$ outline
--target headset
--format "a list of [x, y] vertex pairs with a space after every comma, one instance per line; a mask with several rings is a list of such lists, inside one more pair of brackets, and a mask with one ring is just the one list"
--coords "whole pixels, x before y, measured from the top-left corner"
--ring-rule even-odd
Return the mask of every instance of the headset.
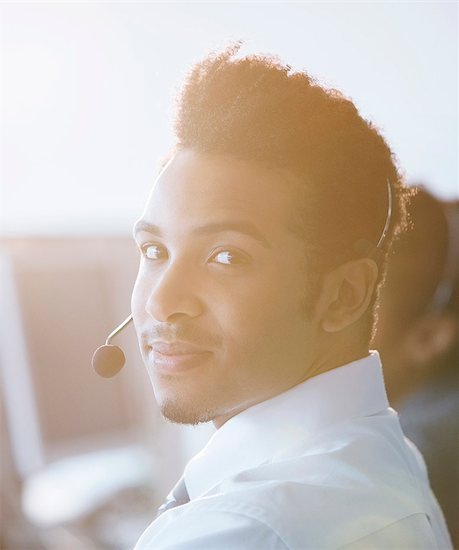
[[[123, 367], [125, 363], [125, 356], [121, 348], [110, 343], [113, 337], [125, 328], [133, 319], [132, 312], [126, 319], [109, 334], [104, 345], [100, 346], [94, 353], [92, 359], [92, 365], [97, 374], [105, 378], [110, 378], [116, 375]], [[376, 246], [376, 249], [381, 249], [387, 235], [388, 230], [390, 226], [392, 215], [392, 192], [390, 182], [387, 180], [388, 207], [385, 224], [382, 233]], [[372, 244], [371, 248], [375, 247]]]

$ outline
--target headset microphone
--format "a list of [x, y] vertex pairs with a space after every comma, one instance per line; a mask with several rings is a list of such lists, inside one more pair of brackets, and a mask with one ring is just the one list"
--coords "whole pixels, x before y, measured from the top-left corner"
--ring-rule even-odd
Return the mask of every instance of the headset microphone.
[[132, 320], [132, 313], [123, 322], [110, 333], [106, 340], [105, 345], [100, 346], [94, 353], [92, 359], [92, 365], [97, 374], [105, 378], [109, 378], [114, 376], [121, 370], [125, 363], [125, 357], [123, 351], [117, 346], [110, 344], [111, 339], [128, 325]]

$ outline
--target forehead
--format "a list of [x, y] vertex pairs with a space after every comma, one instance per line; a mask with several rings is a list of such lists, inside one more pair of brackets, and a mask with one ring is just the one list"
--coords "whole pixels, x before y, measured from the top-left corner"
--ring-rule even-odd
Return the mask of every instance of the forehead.
[[146, 206], [143, 217], [148, 222], [170, 229], [180, 226], [185, 230], [187, 224], [216, 223], [222, 220], [249, 221], [266, 232], [286, 230], [295, 212], [295, 200], [299, 183], [296, 178], [286, 171], [276, 170], [259, 163], [246, 161], [229, 156], [204, 154], [189, 150], [181, 150], [173, 157], [163, 170], [154, 185]]

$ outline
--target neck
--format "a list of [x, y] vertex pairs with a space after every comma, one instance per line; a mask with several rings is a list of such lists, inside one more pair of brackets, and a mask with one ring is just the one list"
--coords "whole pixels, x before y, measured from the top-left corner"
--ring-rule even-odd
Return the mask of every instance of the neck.
[[346, 338], [335, 339], [326, 342], [320, 348], [316, 356], [315, 360], [311, 363], [310, 367], [301, 382], [318, 375], [367, 356], [369, 352], [368, 346], [356, 345]]

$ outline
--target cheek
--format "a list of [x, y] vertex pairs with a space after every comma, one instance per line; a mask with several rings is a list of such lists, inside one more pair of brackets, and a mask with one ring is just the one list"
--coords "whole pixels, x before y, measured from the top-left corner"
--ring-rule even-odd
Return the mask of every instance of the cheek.
[[227, 352], [246, 354], [252, 350], [258, 354], [263, 355], [272, 354], [275, 349], [290, 346], [294, 340], [306, 330], [305, 318], [302, 307], [303, 301], [303, 294], [298, 285], [297, 291], [292, 287], [282, 283], [275, 285], [261, 281], [248, 292], [234, 292], [224, 301], [215, 301], [215, 312], [225, 341], [231, 349], [225, 346]]
[[146, 302], [145, 287], [140, 272], [139, 273], [134, 284], [131, 296], [131, 311], [133, 315], [135, 326], [141, 320], [145, 317], [146, 313], [145, 306]]

